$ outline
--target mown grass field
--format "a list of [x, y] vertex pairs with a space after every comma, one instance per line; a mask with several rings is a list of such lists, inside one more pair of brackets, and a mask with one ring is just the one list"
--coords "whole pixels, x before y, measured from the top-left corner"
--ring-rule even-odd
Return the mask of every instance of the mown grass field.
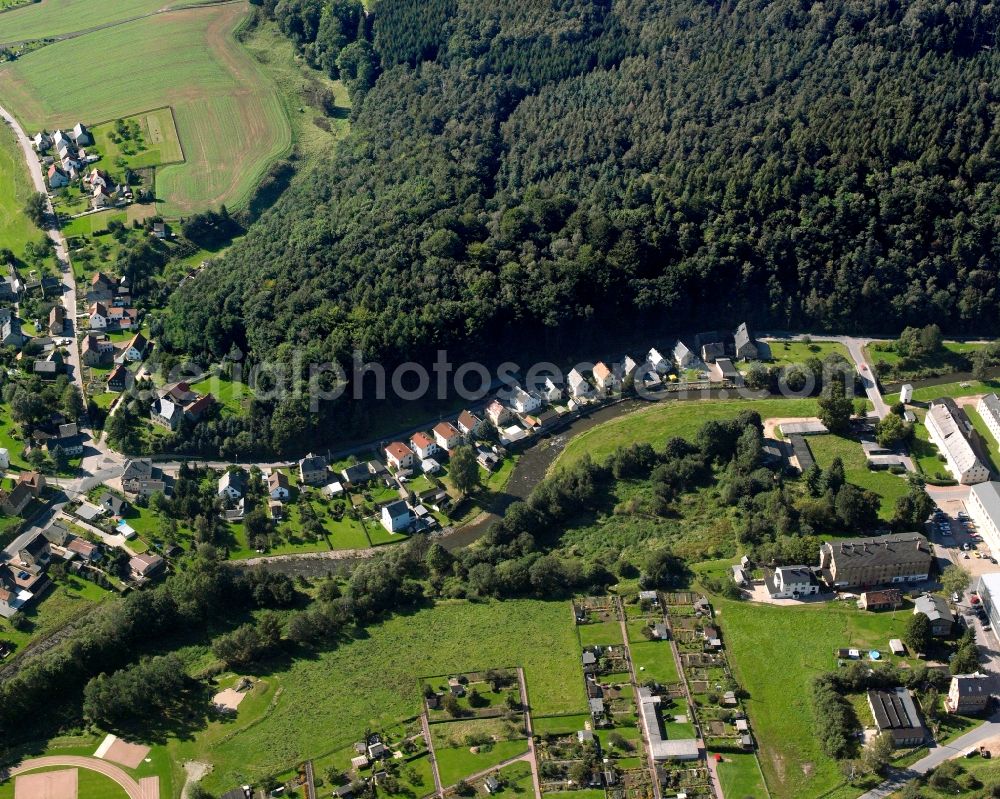
[[[280, 772], [307, 757], [318, 757], [350, 745], [367, 728], [387, 727], [420, 712], [419, 675], [444, 674], [515, 665], [524, 666], [532, 709], [539, 714], [583, 712], [586, 708], [577, 637], [568, 603], [522, 600], [486, 603], [451, 602], [397, 616], [330, 651], [279, 665], [264, 678], [280, 687], [255, 715], [243, 712], [225, 734], [212, 741], [200, 732], [193, 740], [172, 742], [171, 754], [176, 764], [188, 758], [211, 761], [215, 768], [205, 783], [209, 790], [224, 790], [254, 775]], [[254, 723], [266, 713], [266, 723]]]
[[[276, 88], [266, 73], [235, 40], [234, 31], [246, 14], [246, 3], [174, 11], [121, 24], [55, 43], [0, 68], [6, 101], [28, 131], [70, 125], [80, 120], [92, 125], [160, 107], [172, 106], [186, 162], [157, 170], [158, 210], [169, 218], [223, 203], [237, 205], [246, 200], [270, 164], [291, 146], [291, 129]], [[101, 69], [80, 70], [80, 64], [101, 63]]]
[[819, 796], [844, 781], [836, 762], [822, 752], [814, 732], [819, 721], [813, 717], [810, 684], [815, 676], [837, 668], [835, 651], [837, 647], [878, 648], [886, 659], [899, 661], [886, 655], [889, 637], [901, 637], [912, 611], [908, 606], [893, 613], [867, 614], [848, 602], [795, 607], [782, 607], [714, 599], [735, 677], [748, 693], [747, 711], [760, 744], [760, 760], [774, 799], [796, 799]]
[[25, 245], [30, 241], [40, 238], [43, 234], [28, 218], [22, 210], [34, 190], [24, 161], [23, 154], [10, 128], [5, 125], [0, 125], [0, 246], [11, 250], [18, 256], [22, 255]]
[[527, 751], [528, 743], [526, 739], [501, 741], [480, 748], [476, 753], [469, 746], [463, 746], [435, 749], [441, 780], [444, 786], [453, 785], [462, 779], [488, 769]]
[[779, 366], [794, 364], [801, 364], [811, 358], [818, 358], [822, 360], [829, 355], [834, 354], [840, 355], [846, 360], [851, 361], [847, 348], [838, 342], [821, 342], [783, 341], [777, 340], [765, 342], [770, 346], [772, 357], [772, 365]]
[[553, 464], [553, 469], [572, 464], [589, 455], [597, 462], [604, 461], [616, 448], [638, 442], [647, 442], [660, 447], [671, 437], [676, 436], [692, 439], [704, 421], [733, 418], [744, 410], [756, 410], [763, 418], [782, 417], [807, 417], [816, 415], [817, 408], [815, 399], [770, 399], [766, 400], [734, 400], [666, 401], [649, 406], [599, 425], [574, 437]]
[[843, 462], [847, 481], [865, 489], [872, 490], [881, 497], [880, 514], [881, 518], [888, 519], [892, 516], [895, 500], [907, 493], [908, 485], [904, 477], [892, 474], [887, 471], [872, 471], [867, 466], [867, 462], [860, 444], [857, 440], [833, 435], [821, 435], [808, 437], [808, 443], [818, 465], [822, 468], [828, 468], [833, 459], [839, 456]]
[[763, 799], [768, 796], [754, 754], [726, 753], [723, 762], [718, 764], [717, 769], [725, 799], [745, 799], [749, 797], [756, 799]]
[[[92, 0], [43, 0], [37, 3], [29, 3], [20, 8], [6, 12], [0, 23], [0, 44], [31, 39], [55, 37], [119, 22], [152, 12], [169, 5], [161, 0], [115, 0], [111, 2], [96, 2]], [[10, 5], [18, 5], [23, 0], [0, 0], [0, 8]], [[183, 5], [191, 5], [205, 0], [184, 0]]]
[[183, 152], [170, 108], [159, 108], [120, 119], [135, 134], [126, 140], [117, 135], [117, 120], [104, 123], [91, 128], [96, 147], [106, 164], [117, 164], [120, 158], [129, 167], [135, 169], [183, 161]]

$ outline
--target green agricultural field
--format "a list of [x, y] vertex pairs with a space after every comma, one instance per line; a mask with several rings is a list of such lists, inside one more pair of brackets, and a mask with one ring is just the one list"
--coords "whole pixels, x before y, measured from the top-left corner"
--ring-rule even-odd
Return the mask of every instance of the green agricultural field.
[[896, 499], [906, 494], [909, 487], [905, 477], [892, 474], [887, 471], [873, 471], [868, 468], [866, 459], [860, 444], [857, 440], [831, 435], [820, 435], [808, 437], [808, 443], [818, 465], [822, 468], [827, 468], [835, 457], [839, 456], [843, 461], [847, 481], [866, 489], [872, 490], [882, 498], [879, 516], [884, 519], [891, 518]]
[[836, 668], [835, 650], [839, 647], [876, 648], [886, 653], [889, 638], [901, 637], [912, 611], [907, 607], [893, 613], [871, 614], [859, 610], [851, 603], [828, 603], [796, 607], [782, 607], [714, 598], [735, 678], [748, 693], [747, 710], [760, 744], [761, 763], [773, 799], [799, 799], [807, 796], [816, 797], [840, 784], [844, 780], [836, 762], [822, 753], [814, 730], [818, 720], [813, 718], [810, 688], [813, 677]]
[[40, 238], [42, 234], [23, 212], [23, 208], [34, 190], [23, 158], [23, 154], [11, 130], [5, 125], [0, 125], [0, 241], [3, 247], [11, 250], [18, 256], [22, 255], [25, 246], [28, 242]]
[[[271, 163], [291, 147], [291, 128], [274, 84], [236, 40], [233, 33], [247, 12], [247, 4], [237, 3], [174, 11], [121, 24], [55, 43], [0, 67], [6, 102], [29, 130], [71, 125], [80, 120], [93, 124], [168, 106], [172, 107], [186, 162], [157, 170], [158, 210], [170, 218], [212, 206], [245, 202]], [[100, 70], [79, 70], [80, 63], [101, 63]]]
[[648, 442], [658, 447], [673, 435], [691, 439], [705, 421], [733, 418], [744, 410], [756, 410], [763, 418], [782, 417], [807, 417], [816, 415], [817, 407], [814, 399], [771, 399], [767, 400], [743, 400], [665, 401], [651, 405], [599, 425], [576, 436], [555, 461], [552, 468], [572, 464], [589, 454], [596, 461], [601, 462], [617, 448], [639, 442]]
[[[532, 710], [540, 714], [583, 713], [586, 704], [575, 628], [567, 602], [517, 601], [474, 603], [454, 601], [398, 616], [367, 629], [363, 636], [311, 657], [283, 662], [263, 678], [281, 687], [258, 713], [267, 713], [267, 723], [255, 723], [259, 717], [240, 709], [238, 725], [229, 725], [224, 737], [199, 733], [193, 740], [175, 741], [169, 746], [175, 764], [190, 758], [211, 762], [215, 768], [206, 780], [206, 789], [219, 792], [257, 775], [282, 772], [307, 757], [318, 757], [350, 745], [367, 728], [389, 727], [418, 713], [421, 705], [418, 675], [458, 673], [512, 665], [524, 666]], [[516, 747], [502, 754], [506, 757], [517, 755]]]
[[745, 799], [749, 797], [756, 799], [765, 799], [768, 795], [754, 754], [726, 753], [722, 762], [718, 764], [717, 769], [725, 799]]
[[[136, 169], [180, 162], [185, 160], [170, 108], [159, 108], [117, 120], [104, 123], [91, 128], [97, 151], [101, 154], [104, 164]], [[127, 133], [127, 138], [121, 134], [120, 128]]]
[[[915, 374], [924, 369], [924, 374], [932, 373], [946, 374], [967, 369], [969, 355], [989, 345], [982, 343], [959, 342], [949, 341], [944, 343], [941, 351], [917, 360], [907, 372]], [[878, 348], [891, 342], [880, 342], [872, 342], [865, 347], [865, 354], [870, 363], [876, 365], [882, 361], [892, 369], [896, 369], [903, 358], [893, 350]]]
[[[39, 38], [51, 38], [117, 23], [156, 11], [169, 5], [161, 0], [115, 0], [111, 2], [95, 2], [91, 0], [43, 0], [6, 13], [0, 22], [0, 44]], [[0, 0], [0, 9], [7, 5], [17, 5], [21, 0]], [[174, 5], [193, 5], [206, 0], [184, 0]]]

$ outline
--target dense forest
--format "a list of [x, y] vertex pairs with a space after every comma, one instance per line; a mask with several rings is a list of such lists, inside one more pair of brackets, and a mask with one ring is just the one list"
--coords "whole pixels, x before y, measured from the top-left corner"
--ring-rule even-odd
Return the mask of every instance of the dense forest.
[[379, 0], [367, 16], [350, 0], [260, 0], [254, 13], [275, 19], [311, 62], [344, 80], [351, 92], [353, 128], [334, 154], [282, 197], [221, 260], [178, 291], [164, 320], [165, 343], [174, 350], [220, 357], [235, 345], [255, 358], [288, 358], [287, 347], [304, 346], [307, 359], [348, 361], [353, 348], [390, 362], [425, 358], [438, 347], [483, 358], [527, 357], [529, 348], [556, 357], [634, 334], [731, 325], [743, 317], [758, 326], [875, 332], [935, 322], [947, 333], [1000, 331], [996, 270], [1000, 213], [997, 126], [1000, 56], [994, 49], [1000, 6], [967, 0], [876, 3], [872, 0], [714, 2], [706, 0], [558, 0]]

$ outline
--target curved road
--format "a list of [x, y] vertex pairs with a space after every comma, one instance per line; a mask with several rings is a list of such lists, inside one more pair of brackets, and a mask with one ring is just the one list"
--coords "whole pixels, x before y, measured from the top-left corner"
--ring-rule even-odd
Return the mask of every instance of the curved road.
[[157, 778], [145, 779], [140, 783], [119, 767], [102, 759], [82, 756], [67, 756], [52, 756], [30, 759], [9, 770], [8, 776], [12, 777], [22, 773], [43, 768], [63, 767], [72, 768], [82, 768], [102, 774], [117, 783], [131, 799], [159, 799], [159, 786]]
[[[55, 252], [62, 276], [62, 301], [65, 309], [68, 329], [63, 334], [73, 339], [73, 343], [69, 348], [69, 362], [72, 367], [74, 380], [82, 394], [84, 389], [78, 345], [75, 335], [75, 322], [77, 314], [77, 297], [75, 277], [70, 262], [65, 238], [55, 223], [56, 219], [51, 199], [47, 199], [47, 209], [53, 224], [45, 231], [55, 247]], [[48, 197], [40, 163], [34, 151], [30, 140], [16, 118], [4, 107], [0, 106], [0, 116], [12, 130], [17, 138], [36, 191], [44, 194]]]

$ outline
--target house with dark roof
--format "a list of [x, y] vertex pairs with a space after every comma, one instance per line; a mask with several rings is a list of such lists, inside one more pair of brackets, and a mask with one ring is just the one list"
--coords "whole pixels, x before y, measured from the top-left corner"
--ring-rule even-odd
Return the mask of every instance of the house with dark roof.
[[818, 594], [820, 587], [811, 568], [804, 565], [791, 565], [778, 567], [774, 569], [764, 568], [765, 584], [771, 599], [796, 598]]
[[863, 592], [859, 598], [858, 605], [861, 609], [874, 612], [888, 610], [895, 610], [902, 606], [903, 602], [902, 592], [898, 589], [883, 589]]
[[962, 715], [975, 715], [985, 712], [988, 708], [993, 697], [1000, 693], [1000, 685], [995, 675], [978, 673], [952, 676], [948, 694], [944, 701], [945, 709], [950, 713], [956, 713]]
[[18, 550], [17, 557], [21, 564], [31, 567], [43, 567], [47, 566], [51, 558], [51, 551], [48, 539], [40, 532], [22, 545]]
[[747, 361], [752, 360], [757, 360], [759, 356], [758, 348], [749, 331], [746, 322], [739, 325], [734, 334], [734, 357], [739, 360]]
[[900, 687], [890, 691], [877, 691], [871, 690], [867, 692], [867, 700], [879, 734], [888, 733], [896, 748], [921, 746], [926, 739], [926, 731], [919, 718], [911, 693], [908, 689]]
[[954, 621], [954, 615], [945, 598], [939, 595], [926, 593], [915, 599], [913, 614], [923, 613], [929, 619], [933, 635], [937, 637], [950, 635]]
[[363, 485], [369, 482], [374, 476], [368, 467], [366, 461], [348, 466], [341, 471], [341, 475], [346, 483], [352, 486]]
[[306, 457], [301, 460], [299, 464], [299, 478], [301, 483], [309, 485], [323, 485], [327, 480], [329, 474], [327, 461], [325, 457], [316, 455], [309, 453]]
[[400, 532], [410, 527], [414, 520], [413, 512], [404, 500], [398, 500], [382, 506], [381, 513], [381, 522], [383, 526], [388, 532], [393, 533]]
[[232, 500], [236, 500], [242, 498], [246, 492], [247, 484], [247, 477], [246, 472], [241, 469], [229, 469], [220, 478], [218, 482], [217, 495], [227, 497]]

